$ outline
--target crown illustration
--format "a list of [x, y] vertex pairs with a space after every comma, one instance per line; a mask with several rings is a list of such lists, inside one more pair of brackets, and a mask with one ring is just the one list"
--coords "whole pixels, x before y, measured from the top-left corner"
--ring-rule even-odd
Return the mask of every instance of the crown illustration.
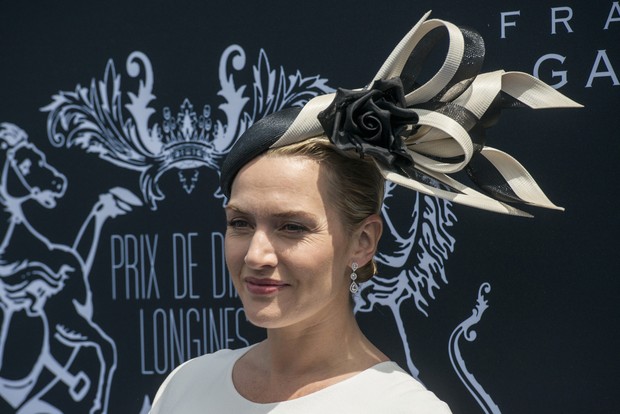
[[213, 164], [214, 146], [212, 142], [211, 132], [213, 125], [211, 118], [211, 105], [205, 104], [200, 115], [196, 113], [190, 101], [186, 98], [181, 105], [175, 118], [169, 107], [163, 107], [163, 120], [161, 127], [162, 154], [167, 165], [174, 164], [176, 168], [184, 169], [197, 168], [201, 166]]

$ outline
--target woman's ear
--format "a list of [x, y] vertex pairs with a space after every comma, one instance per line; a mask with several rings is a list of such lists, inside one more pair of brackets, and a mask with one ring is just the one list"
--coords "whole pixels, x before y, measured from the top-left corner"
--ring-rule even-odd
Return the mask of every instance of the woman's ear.
[[365, 219], [354, 234], [355, 238], [354, 240], [355, 244], [353, 247], [353, 261], [356, 261], [361, 267], [368, 263], [375, 255], [379, 241], [381, 237], [383, 226], [382, 218], [377, 214], [373, 214]]

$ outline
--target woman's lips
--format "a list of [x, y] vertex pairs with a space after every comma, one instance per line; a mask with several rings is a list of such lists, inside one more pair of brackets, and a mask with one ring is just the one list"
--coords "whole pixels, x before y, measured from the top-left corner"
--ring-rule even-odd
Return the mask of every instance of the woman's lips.
[[280, 281], [272, 279], [268, 279], [252, 277], [245, 277], [244, 280], [247, 289], [251, 294], [260, 295], [267, 295], [275, 293], [290, 285]]

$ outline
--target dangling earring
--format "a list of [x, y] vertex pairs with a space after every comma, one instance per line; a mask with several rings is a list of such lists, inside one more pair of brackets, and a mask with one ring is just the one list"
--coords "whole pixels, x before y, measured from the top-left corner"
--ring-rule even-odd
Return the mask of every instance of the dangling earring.
[[356, 283], [357, 276], [356, 271], [358, 268], [358, 264], [354, 261], [351, 266], [352, 272], [350, 276], [351, 281], [350, 287], [349, 289], [352, 294], [356, 294], [359, 290], [359, 286], [357, 282]]

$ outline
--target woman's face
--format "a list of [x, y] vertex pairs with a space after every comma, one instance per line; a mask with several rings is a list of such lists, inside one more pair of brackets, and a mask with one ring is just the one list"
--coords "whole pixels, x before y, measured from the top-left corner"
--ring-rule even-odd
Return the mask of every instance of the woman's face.
[[345, 315], [349, 306], [347, 269], [351, 261], [351, 248], [348, 237], [336, 211], [330, 205], [327, 195], [328, 180], [326, 171], [315, 161], [300, 156], [261, 156], [246, 165], [235, 178], [229, 202], [226, 208], [227, 228], [225, 243], [226, 260], [234, 284], [243, 303], [247, 317], [255, 325], [271, 329], [295, 326], [304, 329], [335, 317]]

